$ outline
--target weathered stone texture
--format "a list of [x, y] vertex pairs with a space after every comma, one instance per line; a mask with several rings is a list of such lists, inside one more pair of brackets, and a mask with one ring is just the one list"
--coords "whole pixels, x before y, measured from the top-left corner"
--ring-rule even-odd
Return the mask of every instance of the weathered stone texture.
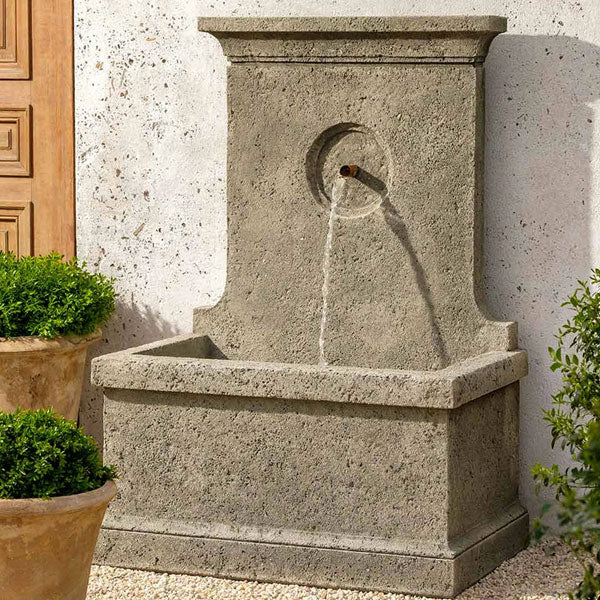
[[[527, 514], [518, 502], [518, 380], [527, 373], [526, 354], [516, 350], [516, 325], [491, 321], [479, 308], [480, 282], [483, 57], [492, 37], [505, 27], [502, 18], [455, 19], [316, 19], [266, 22], [262, 20], [214, 20], [201, 22], [219, 38], [232, 61], [229, 71], [228, 274], [224, 296], [214, 309], [195, 311], [195, 334], [96, 359], [92, 379], [105, 388], [105, 457], [122, 471], [120, 495], [108, 515], [98, 558], [114, 565], [449, 596], [457, 593], [522, 547], [527, 535]], [[355, 181], [340, 180], [339, 168], [350, 161], [360, 167]]]
[[[516, 421], [517, 399], [515, 386], [505, 388], [453, 412], [436, 410], [253, 398], [145, 392], [141, 403], [138, 391], [112, 391], [107, 394], [106, 415], [110, 440], [105, 460], [116, 465], [120, 473], [120, 500], [105, 521], [108, 528], [203, 537], [242, 539], [363, 551], [390, 552], [450, 558], [466, 548], [460, 537], [502, 515], [515, 501], [517, 486]], [[504, 518], [508, 523], [516, 517], [511, 508]], [[486, 468], [494, 475], [483, 478]]]
[[[323, 261], [329, 222], [329, 207], [314, 197], [315, 179], [323, 176], [329, 182], [343, 164], [312, 164], [310, 154], [316, 141], [361, 127], [364, 137], [348, 156], [366, 173], [357, 185], [365, 196], [376, 189], [380, 199], [367, 214], [339, 216], [334, 222], [330, 260], [328, 312], [325, 334], [325, 358], [328, 363], [378, 368], [435, 369], [490, 350], [510, 350], [516, 346], [516, 325], [489, 321], [476, 304], [480, 283], [478, 258], [481, 226], [481, 153], [482, 75], [480, 64], [440, 64], [430, 57], [427, 44], [413, 41], [412, 52], [427, 64], [364, 65], [364, 57], [344, 57], [344, 64], [234, 63], [229, 68], [228, 234], [229, 238], [227, 286], [223, 297], [212, 310], [195, 312], [195, 332], [207, 334], [229, 359], [310, 363], [319, 362], [319, 339], [323, 302]], [[261, 35], [261, 24], [246, 20], [244, 40], [247, 60], [256, 60], [252, 45]], [[374, 179], [364, 165], [387, 164], [385, 180]], [[324, 21], [321, 39], [326, 43], [338, 23]], [[313, 38], [303, 40], [301, 34], [295, 43], [312, 49]], [[376, 35], [366, 41], [376, 48], [380, 40]], [[317, 172], [326, 165], [333, 173]]]
[[522, 547], [527, 535], [527, 515], [518, 503], [518, 379], [527, 373], [524, 352], [489, 353], [439, 371], [401, 371], [233, 361], [211, 358], [211, 340], [202, 336], [185, 336], [95, 360], [94, 382], [105, 386], [105, 460], [115, 464], [121, 473], [118, 499], [109, 511], [97, 558], [106, 564], [283, 581], [424, 593], [445, 596], [457, 593]]

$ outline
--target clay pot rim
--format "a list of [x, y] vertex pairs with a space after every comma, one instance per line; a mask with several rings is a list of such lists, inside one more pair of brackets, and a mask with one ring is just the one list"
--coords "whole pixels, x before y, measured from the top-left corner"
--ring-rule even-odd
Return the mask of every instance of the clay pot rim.
[[116, 495], [117, 488], [114, 480], [109, 480], [102, 487], [88, 492], [67, 496], [55, 497], [48, 499], [0, 499], [0, 518], [22, 516], [37, 516], [61, 514], [93, 509], [108, 504]]
[[102, 334], [102, 330], [98, 329], [90, 334], [75, 336], [61, 336], [57, 338], [48, 339], [37, 336], [21, 336], [13, 338], [0, 338], [0, 355], [16, 353], [22, 354], [27, 353], [56, 352], [67, 352], [79, 348], [93, 344], [101, 338]]

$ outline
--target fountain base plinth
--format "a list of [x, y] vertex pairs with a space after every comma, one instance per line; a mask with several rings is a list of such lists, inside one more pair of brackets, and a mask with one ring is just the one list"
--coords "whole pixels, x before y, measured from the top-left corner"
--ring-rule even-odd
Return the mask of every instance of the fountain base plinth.
[[236, 361], [223, 359], [207, 336], [185, 336], [94, 360], [93, 380], [105, 389], [105, 460], [120, 471], [119, 495], [108, 511], [96, 558], [99, 563], [134, 568], [326, 586], [372, 589], [445, 597], [454, 596], [524, 547], [527, 537], [527, 515], [518, 502], [518, 380], [527, 373], [525, 352], [488, 352], [439, 371], [411, 371]]

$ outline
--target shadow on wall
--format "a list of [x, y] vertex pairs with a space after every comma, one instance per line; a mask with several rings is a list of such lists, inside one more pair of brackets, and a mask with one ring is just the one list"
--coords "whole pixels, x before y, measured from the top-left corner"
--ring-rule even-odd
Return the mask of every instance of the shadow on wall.
[[382, 211], [384, 219], [394, 234], [401, 243], [405, 251], [409, 258], [412, 269], [415, 276], [420, 293], [425, 303], [429, 319], [429, 327], [431, 331], [431, 343], [435, 352], [438, 356], [439, 368], [444, 368], [450, 364], [450, 360], [444, 339], [440, 330], [425, 271], [412, 244], [403, 219], [389, 199], [385, 197], [382, 203]]
[[485, 266], [487, 305], [497, 318], [519, 320], [521, 346], [530, 352], [530, 375], [522, 384], [521, 423], [521, 487], [523, 500], [534, 511], [538, 505], [529, 473], [531, 465], [538, 461], [549, 462], [550, 435], [540, 413], [550, 403], [550, 395], [558, 387], [559, 377], [550, 373], [547, 349], [567, 312], [559, 306], [579, 278], [588, 277], [592, 263], [592, 203], [594, 195], [592, 165], [593, 153], [594, 109], [589, 105], [600, 98], [600, 48], [570, 37], [526, 36], [502, 35], [495, 40], [486, 67], [487, 135], [485, 219], [486, 223]]
[[180, 332], [159, 316], [157, 312], [146, 306], [141, 307], [118, 300], [115, 314], [103, 331], [103, 339], [101, 343], [91, 348], [88, 354], [80, 414], [80, 423], [85, 429], [88, 434], [94, 435], [98, 443], [102, 448], [103, 440], [103, 398], [101, 389], [90, 383], [91, 361], [95, 357], [178, 335]]

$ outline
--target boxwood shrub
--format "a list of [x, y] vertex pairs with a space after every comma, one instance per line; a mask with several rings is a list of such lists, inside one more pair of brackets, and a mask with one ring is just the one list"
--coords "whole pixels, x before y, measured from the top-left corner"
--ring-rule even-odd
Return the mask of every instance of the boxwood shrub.
[[[582, 566], [582, 578], [577, 588], [568, 597], [577, 600], [590, 600], [600, 598], [600, 269], [594, 269], [589, 281], [579, 281], [579, 286], [563, 305], [572, 309], [571, 318], [559, 329], [556, 346], [548, 349], [552, 361], [551, 370], [562, 374], [562, 387], [552, 396], [552, 408], [544, 412], [544, 418], [551, 428], [552, 447], [558, 446], [570, 456], [571, 464], [567, 467], [536, 465], [532, 470], [538, 489], [544, 486], [553, 490], [556, 498], [555, 513], [558, 529], [550, 528], [540, 519], [534, 520], [534, 534], [537, 539], [550, 530], [558, 534]], [[543, 514], [553, 508], [548, 504], [543, 508]]]
[[36, 411], [19, 410], [14, 413], [0, 413], [0, 499], [11, 499], [48, 498], [78, 494], [98, 489], [108, 480], [116, 478], [115, 467], [102, 465], [97, 446], [93, 438], [85, 435], [75, 422], [67, 420], [50, 409], [41, 409]]
[[112, 280], [100, 274], [89, 273], [85, 268], [85, 263], [80, 263], [76, 258], [65, 262], [59, 254], [43, 256], [17, 258], [11, 253], [0, 253], [0, 337], [7, 338], [22, 336], [40, 336], [44, 338], [54, 338], [62, 336], [91, 334], [106, 322], [114, 310], [115, 296]]

